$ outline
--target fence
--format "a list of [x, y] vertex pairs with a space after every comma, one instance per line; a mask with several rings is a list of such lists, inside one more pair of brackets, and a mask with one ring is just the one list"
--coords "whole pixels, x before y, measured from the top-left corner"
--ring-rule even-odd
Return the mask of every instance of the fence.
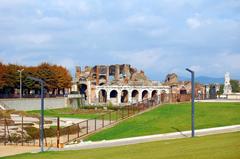
[[[44, 133], [44, 140], [45, 146], [58, 147], [62, 144], [64, 144], [78, 140], [105, 127], [116, 123], [127, 118], [156, 106], [162, 103], [179, 102], [187, 101], [192, 97], [189, 95], [177, 95], [161, 94], [160, 96], [156, 96], [151, 99], [146, 99], [140, 102], [135, 103], [130, 105], [119, 107], [114, 107], [114, 110], [111, 110], [108, 112], [91, 119], [87, 119], [68, 126], [63, 126], [59, 117], [51, 119], [53, 121], [44, 121], [45, 126]], [[40, 128], [40, 120], [36, 118], [34, 122], [27, 122], [27, 117], [21, 117], [21, 121], [16, 122], [14, 123], [12, 119], [4, 117], [0, 121], [0, 143], [5, 145], [9, 144], [24, 145], [39, 146], [40, 142], [39, 140]]]
[[160, 104], [161, 102], [158, 96], [156, 97], [151, 99], [147, 99], [137, 103], [125, 106], [119, 108], [114, 111], [111, 111], [105, 114], [104, 114], [92, 119], [88, 119], [75, 124], [67, 127], [65, 127], [59, 130], [60, 134], [60, 143], [65, 143], [74, 142], [75, 140], [85, 136], [91, 133], [93, 133], [105, 127], [113, 124], [127, 118]]

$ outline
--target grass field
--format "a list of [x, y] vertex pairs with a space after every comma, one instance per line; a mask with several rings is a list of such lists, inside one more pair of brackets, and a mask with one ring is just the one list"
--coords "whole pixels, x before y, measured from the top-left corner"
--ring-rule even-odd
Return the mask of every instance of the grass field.
[[[121, 115], [122, 111], [120, 110], [118, 110], [118, 115], [115, 114], [117, 114], [116, 110], [112, 110], [110, 109], [106, 110], [100, 109], [94, 110], [96, 109], [80, 109], [64, 108], [61, 108], [57, 109], [48, 109], [44, 111], [44, 115], [48, 117], [58, 117], [58, 116], [62, 118], [74, 118], [87, 119], [91, 119], [96, 118], [100, 120], [102, 120], [102, 115], [104, 115], [104, 119], [107, 120], [109, 120], [110, 118], [109, 113], [111, 112], [111, 120], [116, 120], [116, 117], [121, 118]], [[39, 116], [40, 114], [40, 110], [33, 110], [31, 111], [27, 111], [26, 113], [31, 116]], [[125, 108], [124, 111], [125, 116], [126, 116], [128, 112]]]
[[[186, 103], [182, 104], [168, 104], [150, 111], [138, 116], [122, 122], [112, 128], [106, 129], [96, 134], [94, 134], [87, 139], [92, 141], [108, 139], [114, 139], [130, 137], [148, 135], [179, 131], [190, 130], [191, 128], [191, 107], [190, 103]], [[195, 125], [196, 129], [215, 127], [224, 126], [229, 125], [240, 124], [240, 103], [195, 103]]]
[[[50, 117], [55, 117], [60, 116], [58, 117], [73, 118], [81, 118], [85, 119], [94, 118], [102, 114], [106, 113], [106, 111], [101, 110], [87, 109], [75, 110], [71, 108], [60, 108], [58, 109], [48, 109], [44, 111], [44, 115]], [[38, 115], [40, 114], [40, 110], [34, 110], [32, 111], [31, 111], [26, 112], [30, 115]]]
[[5, 159], [104, 159], [166, 159], [240, 159], [240, 132], [217, 135], [201, 137], [161, 141], [132, 145], [108, 148], [104, 148], [84, 150], [73, 151], [53, 152], [49, 152], [34, 154], [25, 154], [2, 158]]

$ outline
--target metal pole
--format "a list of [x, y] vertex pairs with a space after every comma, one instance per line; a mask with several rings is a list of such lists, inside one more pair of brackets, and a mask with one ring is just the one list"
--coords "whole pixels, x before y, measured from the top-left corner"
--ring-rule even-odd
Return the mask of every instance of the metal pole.
[[86, 134], [88, 134], [88, 128], [89, 130], [88, 126], [89, 128], [88, 120], [86, 120]]
[[195, 135], [195, 126], [194, 122], [195, 116], [195, 108], [194, 104], [195, 92], [195, 88], [194, 77], [195, 79], [194, 75], [194, 71], [190, 70], [191, 69], [186, 69], [187, 71], [191, 73], [191, 84], [192, 90], [190, 91], [192, 91], [191, 95], [192, 93], [192, 98], [191, 102], [192, 108], [191, 116], [192, 126], [191, 124], [192, 129], [192, 133], [191, 134], [193, 138]]
[[77, 124], [78, 130], [77, 138], [79, 138], [80, 134], [80, 127], [79, 123]]
[[44, 147], [43, 149], [44, 145], [44, 97], [43, 93], [44, 95], [43, 81], [41, 81], [41, 131], [40, 129], [41, 137], [41, 151], [42, 153], [44, 151]]
[[67, 128], [67, 140], [69, 143], [69, 125]]
[[6, 123], [6, 118], [5, 116], [4, 123], [4, 144], [6, 147], [7, 139], [6, 129], [7, 121]]
[[111, 110], [109, 113], [109, 119], [111, 125]]
[[57, 117], [57, 148], [59, 148], [60, 142], [60, 119], [61, 118]]
[[194, 76], [194, 72], [192, 72], [192, 137], [196, 136], [195, 135], [195, 129], [194, 120], [195, 110], [194, 103], [195, 91]]
[[22, 71], [20, 71], [20, 98], [22, 98]]
[[20, 69], [22, 70], [17, 70], [20, 74], [20, 100], [22, 97], [22, 71], [24, 71], [24, 69]]
[[102, 127], [104, 127], [104, 115], [102, 115]]
[[95, 118], [95, 132], [97, 128], [97, 118]]
[[28, 78], [35, 81], [39, 82], [41, 85], [41, 112], [40, 123], [39, 127], [40, 125], [40, 138], [41, 152], [45, 151], [44, 150], [44, 89], [43, 85], [44, 87], [44, 82], [43, 80], [38, 78], [32, 77], [28, 76], [30, 77], [26, 77]]
[[23, 147], [23, 116], [22, 116], [21, 129], [21, 144]]

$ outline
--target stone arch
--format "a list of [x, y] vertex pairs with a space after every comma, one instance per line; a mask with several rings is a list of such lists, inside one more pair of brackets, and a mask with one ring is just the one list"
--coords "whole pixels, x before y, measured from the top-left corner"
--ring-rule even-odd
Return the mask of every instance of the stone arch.
[[107, 91], [103, 89], [101, 89], [98, 94], [99, 103], [106, 103], [107, 101]]
[[161, 93], [161, 102], [164, 102], [165, 101], [167, 97], [166, 90], [162, 90]]
[[85, 84], [80, 84], [79, 86], [78, 84], [78, 89], [80, 94], [84, 96], [84, 97], [86, 101], [87, 95], [87, 85]]
[[143, 90], [142, 93], [142, 100], [148, 99], [148, 94], [149, 94], [148, 90]]
[[158, 94], [158, 91], [157, 90], [153, 90], [151, 94], [151, 98], [156, 98]]
[[107, 79], [106, 75], [100, 75], [99, 78], [99, 80], [106, 80]]
[[128, 103], [128, 91], [126, 90], [122, 90], [121, 93], [121, 103]]
[[107, 80], [107, 79], [106, 75], [100, 75], [99, 78], [99, 83], [100, 87], [101, 85], [105, 85]]
[[106, 83], [103, 82], [99, 83], [99, 86], [106, 85], [104, 84]]
[[182, 95], [183, 94], [187, 94], [187, 91], [185, 87], [183, 85], [182, 88], [181, 88], [179, 93]]
[[116, 90], [111, 90], [110, 93], [110, 99], [112, 103], [117, 103], [118, 101], [118, 91]]
[[131, 94], [132, 99], [133, 103], [139, 102], [138, 101], [139, 97], [139, 93], [138, 90], [133, 90]]

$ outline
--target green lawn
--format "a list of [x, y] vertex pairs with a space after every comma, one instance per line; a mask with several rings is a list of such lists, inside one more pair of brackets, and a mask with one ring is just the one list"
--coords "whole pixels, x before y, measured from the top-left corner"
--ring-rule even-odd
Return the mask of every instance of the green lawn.
[[104, 148], [84, 150], [73, 151], [53, 152], [49, 152], [34, 154], [25, 154], [2, 158], [5, 159], [240, 159], [240, 132], [235, 133], [231, 133], [225, 134], [200, 137], [180, 139], [161, 141], [124, 146], [108, 148]]
[[[106, 129], [96, 134], [94, 134], [87, 139], [92, 141], [108, 139], [114, 139], [130, 137], [148, 135], [179, 131], [190, 130], [191, 128], [191, 107], [190, 103], [186, 103], [182, 104], [169, 104], [162, 106], [138, 116], [122, 122], [112, 128]], [[229, 125], [240, 124], [240, 103], [196, 103], [195, 110], [196, 111], [195, 118], [195, 123], [196, 129], [224, 126]]]
[[[44, 111], [44, 115], [50, 117], [55, 117], [60, 116], [58, 117], [73, 118], [81, 118], [86, 119], [98, 117], [100, 115], [106, 113], [106, 111], [101, 110], [87, 109], [75, 110], [71, 108], [60, 108], [58, 109], [48, 109]], [[34, 110], [32, 111], [31, 111], [26, 112], [30, 115], [38, 115], [40, 114], [40, 110]]]
[[[97, 109], [98, 110], [92, 109], [77, 109], [77, 110], [70, 108], [59, 108], [57, 109], [48, 109], [44, 111], [44, 115], [50, 117], [56, 117], [58, 116], [64, 118], [74, 118], [87, 119], [91, 119], [96, 118], [100, 120], [102, 120], [102, 115], [104, 115], [104, 119], [109, 121], [110, 117], [109, 115], [110, 111], [111, 111], [111, 120], [116, 120], [116, 116], [118, 119], [122, 117], [121, 116], [122, 111], [120, 110], [119, 109], [117, 114], [116, 110], [109, 110]], [[31, 116], [34, 115], [40, 115], [40, 110], [33, 110], [31, 111], [27, 111], [26, 113]], [[124, 113], [126, 117], [127, 115], [127, 110], [124, 110]]]

